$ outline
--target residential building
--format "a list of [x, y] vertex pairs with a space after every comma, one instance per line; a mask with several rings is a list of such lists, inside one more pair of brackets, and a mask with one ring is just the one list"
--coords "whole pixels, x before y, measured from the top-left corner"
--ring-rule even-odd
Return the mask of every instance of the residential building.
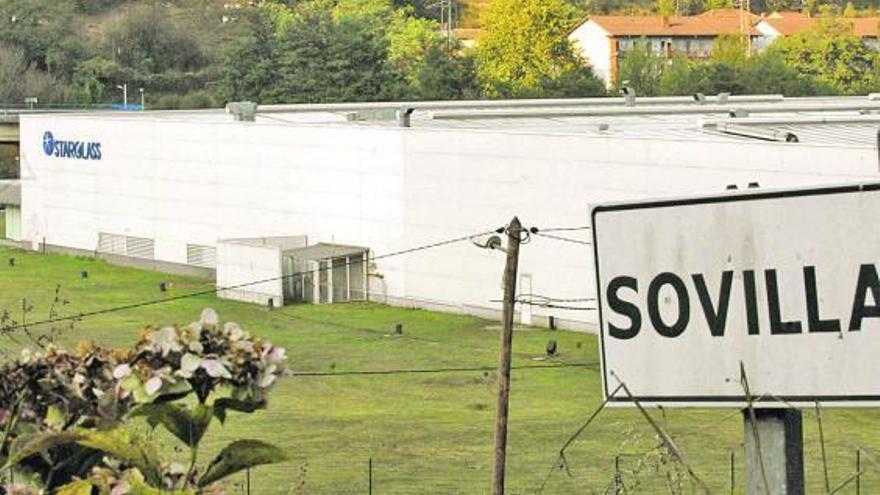
[[649, 42], [654, 52], [669, 57], [675, 54], [695, 59], [709, 58], [715, 39], [721, 35], [747, 34], [752, 42], [761, 34], [753, 28], [760, 16], [734, 9], [720, 9], [693, 16], [591, 16], [571, 31], [569, 38], [590, 64], [595, 74], [610, 86], [617, 82], [620, 61], [641, 39]]
[[[791, 36], [802, 32], [816, 25], [822, 18], [812, 17], [799, 12], [791, 12], [790, 11], [774, 13], [756, 22], [755, 28], [760, 34], [758, 48], [763, 48], [767, 46], [780, 36]], [[880, 30], [880, 17], [857, 17], [855, 18], [836, 18], [833, 22], [841, 22], [851, 26], [854, 34], [864, 39], [867, 44], [875, 49], [880, 49], [880, 41], [878, 41], [878, 30]]]

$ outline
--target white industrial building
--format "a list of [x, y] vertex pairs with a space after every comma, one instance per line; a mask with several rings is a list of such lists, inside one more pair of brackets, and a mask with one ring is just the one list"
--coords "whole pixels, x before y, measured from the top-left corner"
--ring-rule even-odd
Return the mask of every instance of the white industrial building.
[[[535, 234], [521, 250], [519, 294], [536, 304], [518, 306], [522, 321], [545, 325], [551, 316], [562, 327], [591, 329], [597, 318], [585, 300], [595, 296], [589, 229], [589, 207], [597, 202], [721, 191], [734, 184], [741, 188], [756, 182], [763, 188], [845, 182], [878, 177], [877, 129], [880, 125], [880, 102], [870, 97], [799, 99], [766, 96], [720, 98], [592, 99], [547, 101], [355, 104], [259, 107], [255, 121], [239, 120], [223, 111], [23, 115], [20, 120], [21, 158], [20, 238], [30, 247], [93, 253], [119, 260], [133, 260], [163, 270], [187, 270], [216, 275], [223, 296], [263, 303], [330, 302], [362, 299], [490, 316], [498, 312], [504, 254], [463, 241], [394, 257], [385, 254], [497, 229], [517, 214], [526, 227], [576, 229], [546, 233], [565, 240]], [[543, 297], [575, 301], [563, 305], [581, 309], [544, 307]], [[660, 232], [656, 235], [687, 236], [688, 232]]]

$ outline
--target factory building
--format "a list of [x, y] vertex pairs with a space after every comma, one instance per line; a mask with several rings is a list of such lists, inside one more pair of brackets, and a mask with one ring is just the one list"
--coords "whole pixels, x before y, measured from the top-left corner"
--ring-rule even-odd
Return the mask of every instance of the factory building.
[[[246, 105], [230, 106], [235, 111], [145, 112], [22, 115], [20, 121], [21, 168], [19, 238], [28, 248], [92, 254], [153, 268], [216, 276], [221, 296], [265, 304], [365, 300], [486, 316], [498, 315], [504, 253], [477, 247], [516, 214], [526, 227], [539, 229], [520, 250], [519, 291], [518, 319], [526, 323], [592, 330], [598, 318], [589, 299], [595, 298], [589, 211], [593, 203], [718, 192], [729, 188], [803, 186], [873, 179], [878, 176], [877, 130], [880, 125], [880, 102], [871, 97], [834, 98], [728, 97], [598, 99], [261, 106], [251, 115]], [[387, 255], [415, 247], [473, 236], [468, 240], [396, 256]], [[657, 236], [690, 236], [689, 232], [657, 232]], [[548, 307], [545, 299], [575, 301]]]

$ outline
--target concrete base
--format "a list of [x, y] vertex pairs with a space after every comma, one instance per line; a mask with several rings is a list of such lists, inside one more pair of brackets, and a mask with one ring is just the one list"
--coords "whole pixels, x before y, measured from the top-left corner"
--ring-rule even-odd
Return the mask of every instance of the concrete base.
[[212, 269], [164, 261], [135, 258], [126, 256], [104, 253], [48, 244], [38, 244], [38, 249], [33, 249], [32, 242], [23, 242], [19, 243], [6, 243], [10, 245], [36, 251], [44, 251], [50, 253], [63, 254], [75, 256], [86, 256], [105, 260], [112, 264], [178, 275], [191, 276], [213, 280], [216, 278], [216, 272]]
[[[749, 410], [743, 410], [744, 426], [744, 437], [747, 495], [801, 495], [805, 494], [804, 481], [802, 412], [791, 409], [769, 409], [755, 409], [756, 422], [752, 421]], [[756, 431], [760, 449], [760, 459], [756, 442]], [[764, 474], [768, 485], [764, 487]], [[762, 472], [761, 457], [763, 461], [763, 475]]]
[[[87, 256], [105, 260], [115, 265], [131, 267], [179, 275], [184, 275], [216, 280], [216, 270], [164, 261], [141, 259], [92, 251], [47, 244], [45, 248], [46, 252], [79, 256]], [[403, 298], [387, 296], [374, 292], [369, 294], [369, 301], [394, 306], [474, 316], [491, 320], [500, 320], [502, 310], [472, 305], [457, 304], [414, 298]], [[553, 328], [595, 334], [599, 333], [597, 327], [586, 323], [560, 318], [553, 318]], [[245, 301], [267, 306], [270, 295], [244, 296], [240, 294], [220, 294], [220, 297]], [[549, 328], [551, 322], [549, 316], [531, 314], [531, 326]], [[0, 245], [4, 245], [33, 251], [33, 244], [29, 241], [14, 242], [0, 239]], [[521, 321], [521, 316], [519, 312], [514, 314], [516, 321]], [[43, 245], [39, 244], [39, 250], [43, 250]]]

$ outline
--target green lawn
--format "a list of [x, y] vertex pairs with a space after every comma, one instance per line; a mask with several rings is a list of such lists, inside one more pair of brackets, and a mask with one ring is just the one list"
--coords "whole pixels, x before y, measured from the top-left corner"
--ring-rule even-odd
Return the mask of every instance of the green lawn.
[[[430, 374], [351, 375], [285, 378], [275, 387], [269, 409], [253, 415], [234, 415], [223, 428], [217, 423], [209, 434], [209, 451], [234, 438], [258, 438], [280, 444], [294, 456], [292, 462], [254, 469], [251, 480], [253, 494], [324, 493], [367, 493], [367, 460], [373, 458], [373, 493], [488, 493], [490, 485], [496, 386], [493, 372], [451, 372]], [[297, 305], [274, 311], [205, 296], [85, 319], [71, 330], [59, 325], [62, 343], [91, 339], [112, 347], [131, 343], [143, 325], [185, 324], [197, 318], [203, 307], [214, 307], [224, 321], [230, 320], [289, 349], [290, 366], [297, 372], [316, 372], [494, 366], [497, 359], [498, 328], [495, 322], [468, 317], [363, 304], [324, 306]], [[520, 369], [513, 372], [509, 446], [508, 493], [535, 493], [546, 479], [545, 493], [602, 493], [614, 475], [614, 458], [619, 453], [621, 470], [632, 470], [642, 461], [640, 493], [665, 493], [663, 459], [644, 453], [657, 443], [653, 432], [633, 409], [606, 410], [567, 453], [572, 476], [552, 468], [559, 447], [601, 401], [599, 370], [594, 366], [551, 369]], [[69, 314], [164, 297], [157, 287], [161, 281], [172, 281], [171, 296], [211, 287], [208, 281], [117, 267], [92, 259], [30, 253], [0, 247], [0, 307], [19, 319], [23, 297], [36, 309], [27, 317], [31, 321], [47, 317], [57, 286], [68, 303], [59, 312]], [[718, 493], [729, 493], [729, 454], [735, 452], [737, 493], [743, 486], [741, 417], [735, 411], [678, 409], [652, 413], [667, 426], [696, 472]], [[832, 486], [844, 480], [854, 470], [856, 444], [880, 461], [880, 415], [876, 409], [824, 410], [826, 445]], [[514, 366], [540, 365], [548, 339], [559, 341], [560, 355], [553, 364], [597, 362], [597, 339], [587, 334], [522, 328], [515, 335]], [[810, 494], [824, 491], [816, 424], [811, 414], [805, 413], [806, 457]], [[880, 472], [863, 456], [862, 494], [880, 491]], [[404, 337], [392, 336], [395, 323], [404, 323]], [[13, 342], [0, 340], [2, 348], [15, 348]], [[839, 493], [855, 493], [852, 485]], [[685, 482], [685, 494], [694, 491]]]

